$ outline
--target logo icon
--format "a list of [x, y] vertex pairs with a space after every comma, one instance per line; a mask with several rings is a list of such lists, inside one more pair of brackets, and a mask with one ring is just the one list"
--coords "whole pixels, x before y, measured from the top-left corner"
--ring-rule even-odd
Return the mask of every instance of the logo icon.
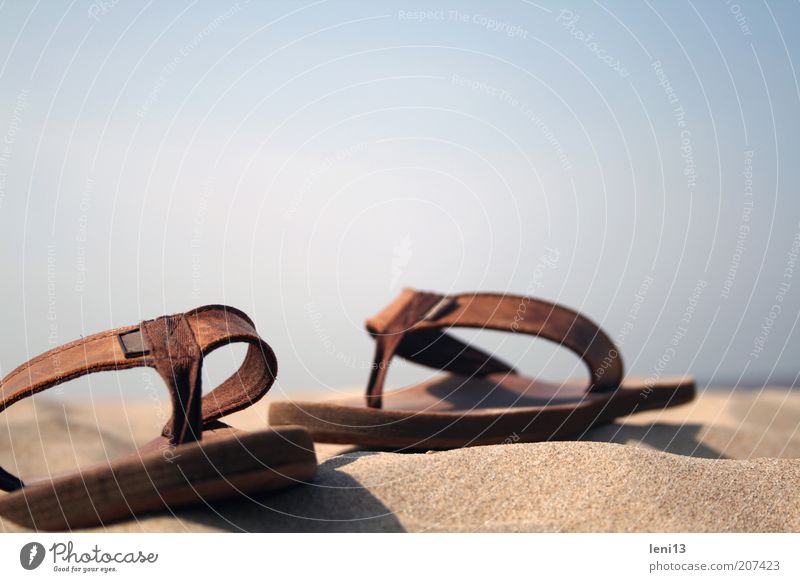
[[23, 546], [20, 552], [20, 562], [23, 568], [27, 570], [33, 570], [40, 566], [45, 557], [45, 549], [43, 545], [37, 542], [30, 542]]
[[390, 291], [394, 290], [397, 286], [405, 269], [409, 264], [413, 255], [413, 246], [410, 236], [406, 235], [400, 240], [398, 244], [393, 247], [393, 256], [391, 262], [391, 279], [389, 287]]

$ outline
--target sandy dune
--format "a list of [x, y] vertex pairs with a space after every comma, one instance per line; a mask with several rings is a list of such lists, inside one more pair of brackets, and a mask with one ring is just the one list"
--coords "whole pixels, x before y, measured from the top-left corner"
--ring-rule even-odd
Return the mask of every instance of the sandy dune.
[[[800, 394], [776, 388], [762, 391], [704, 391], [695, 402], [669, 411], [644, 413], [591, 431], [582, 441], [508, 445], [414, 454], [397, 454], [326, 445], [317, 448], [321, 464], [315, 483], [264, 497], [158, 515], [107, 527], [111, 531], [674, 531], [800, 531]], [[63, 471], [122, 455], [155, 436], [163, 422], [163, 409], [153, 402], [65, 404], [39, 397], [16, 405], [0, 418], [0, 464], [25, 477]], [[230, 424], [247, 429], [264, 426], [269, 398], [249, 410], [229, 417]], [[0, 519], [4, 531], [19, 531], [17, 525]]]

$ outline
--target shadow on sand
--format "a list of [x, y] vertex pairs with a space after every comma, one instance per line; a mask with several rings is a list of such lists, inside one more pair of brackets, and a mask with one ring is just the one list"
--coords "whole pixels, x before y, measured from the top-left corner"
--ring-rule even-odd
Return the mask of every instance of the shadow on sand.
[[228, 531], [263, 532], [400, 532], [405, 531], [396, 516], [364, 486], [340, 469], [359, 457], [372, 455], [378, 453], [365, 451], [353, 451], [322, 461], [313, 481], [306, 485], [291, 488], [279, 493], [263, 497], [223, 504], [210, 508], [180, 512], [179, 516], [185, 520]]

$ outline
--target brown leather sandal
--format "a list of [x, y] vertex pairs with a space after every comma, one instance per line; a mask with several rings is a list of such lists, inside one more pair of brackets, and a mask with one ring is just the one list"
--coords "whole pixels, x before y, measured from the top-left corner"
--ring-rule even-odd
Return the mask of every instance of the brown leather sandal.
[[[0, 467], [0, 488], [10, 493], [0, 497], [0, 515], [36, 530], [59, 530], [95, 526], [153, 511], [259, 493], [311, 479], [317, 466], [313, 443], [306, 429], [290, 426], [250, 433], [239, 431], [220, 422], [219, 418], [247, 407], [261, 398], [271, 387], [278, 369], [275, 356], [268, 344], [259, 337], [251, 320], [242, 311], [214, 304], [182, 314], [160, 318], [86, 337], [45, 353], [14, 370], [0, 383], [0, 412], [21, 399], [80, 376], [95, 372], [146, 366], [155, 368], [170, 390], [173, 413], [161, 436], [132, 454], [77, 473], [25, 482]], [[202, 397], [201, 368], [204, 357], [216, 348], [234, 342], [250, 344], [240, 369], [214, 390]]]
[[[307, 427], [315, 440], [386, 448], [441, 449], [477, 445], [549, 440], [578, 435], [595, 426], [638, 411], [669, 407], [693, 400], [695, 388], [691, 378], [661, 378], [656, 381], [623, 378], [623, 364], [617, 349], [607, 335], [587, 318], [565, 307], [527, 297], [482, 293], [447, 296], [408, 289], [378, 315], [367, 321], [367, 328], [378, 344], [365, 400], [355, 398], [324, 402], [274, 402], [270, 407], [270, 425], [293, 424]], [[484, 328], [540, 336], [572, 350], [588, 365], [591, 378], [589, 386], [575, 381], [553, 384], [521, 376], [513, 367], [445, 333], [446, 327]], [[412, 362], [449, 372], [431, 381], [383, 394], [383, 386], [389, 364], [395, 353]]]

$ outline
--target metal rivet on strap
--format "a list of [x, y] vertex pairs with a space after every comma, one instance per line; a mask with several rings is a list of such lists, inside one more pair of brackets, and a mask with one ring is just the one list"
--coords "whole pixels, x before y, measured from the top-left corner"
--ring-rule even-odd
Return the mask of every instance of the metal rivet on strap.
[[130, 358], [139, 357], [149, 354], [149, 348], [146, 343], [143, 335], [141, 329], [135, 329], [117, 336], [120, 343], [123, 353], [126, 359]]

